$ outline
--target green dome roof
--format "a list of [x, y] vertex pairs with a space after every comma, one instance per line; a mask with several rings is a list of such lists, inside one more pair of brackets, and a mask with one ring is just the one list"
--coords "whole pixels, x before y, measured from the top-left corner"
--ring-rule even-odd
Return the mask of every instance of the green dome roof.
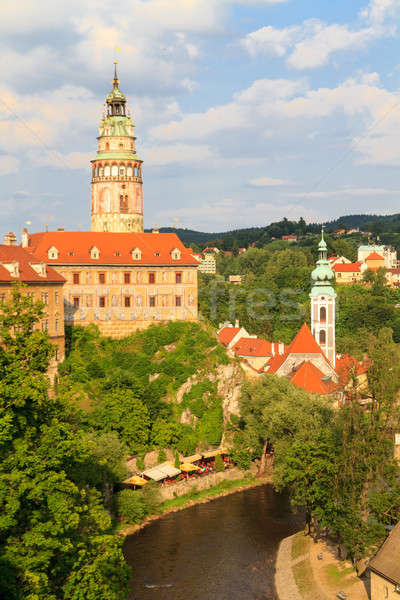
[[322, 229], [322, 236], [318, 247], [319, 257], [316, 268], [311, 273], [312, 289], [310, 295], [312, 297], [322, 295], [326, 295], [336, 297], [336, 294], [331, 284], [335, 277], [328, 260], [327, 255], [327, 245], [324, 239]]

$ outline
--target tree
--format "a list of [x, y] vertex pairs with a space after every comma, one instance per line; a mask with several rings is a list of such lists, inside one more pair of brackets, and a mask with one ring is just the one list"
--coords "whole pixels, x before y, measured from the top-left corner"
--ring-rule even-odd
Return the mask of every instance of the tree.
[[104, 431], [109, 432], [113, 431], [117, 432], [120, 438], [128, 447], [132, 453], [137, 453], [147, 446], [149, 440], [150, 426], [150, 420], [147, 407], [128, 389], [118, 389], [105, 395], [98, 402], [89, 418], [89, 423], [95, 428]]
[[71, 414], [59, 400], [48, 396], [48, 379], [46, 373], [52, 350], [47, 334], [33, 328], [42, 315], [42, 305], [15, 288], [12, 299], [0, 306], [0, 370], [2, 377], [0, 384], [0, 563], [6, 574], [0, 578], [0, 597], [30, 600], [91, 600], [102, 597], [115, 600], [126, 597], [129, 575], [129, 570], [123, 559], [121, 541], [110, 533], [111, 521], [103, 506], [100, 492], [86, 482], [82, 483], [80, 471], [87, 469], [87, 463], [95, 460], [91, 453], [92, 449], [84, 434], [70, 418]]

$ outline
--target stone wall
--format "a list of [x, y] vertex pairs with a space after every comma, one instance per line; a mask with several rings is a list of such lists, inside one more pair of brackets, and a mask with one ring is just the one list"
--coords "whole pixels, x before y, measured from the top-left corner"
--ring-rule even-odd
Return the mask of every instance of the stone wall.
[[242, 471], [236, 467], [235, 467], [223, 472], [215, 472], [202, 477], [197, 477], [189, 480], [177, 482], [178, 483], [166, 486], [161, 486], [159, 490], [162, 502], [163, 501], [171, 499], [177, 496], [181, 496], [195, 489], [198, 490], [202, 490], [207, 489], [216, 485], [223, 480], [235, 480], [243, 477], [243, 471]]

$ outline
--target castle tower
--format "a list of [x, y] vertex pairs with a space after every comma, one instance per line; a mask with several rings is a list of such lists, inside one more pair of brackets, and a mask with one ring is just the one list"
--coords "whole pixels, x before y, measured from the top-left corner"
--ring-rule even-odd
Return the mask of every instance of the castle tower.
[[319, 255], [319, 259], [316, 267], [312, 273], [311, 277], [312, 281], [312, 287], [310, 295], [311, 301], [311, 329], [314, 336], [333, 368], [335, 368], [336, 353], [335, 344], [336, 293], [331, 285], [334, 278], [334, 274], [329, 265], [327, 254], [327, 246], [324, 238], [323, 227], [322, 232], [321, 240], [318, 247]]
[[96, 158], [92, 160], [91, 231], [130, 232], [143, 232], [142, 160], [137, 157], [135, 147], [134, 124], [131, 116], [127, 114], [126, 97], [120, 90], [115, 60], [113, 88], [106, 98], [107, 113], [103, 117], [100, 123], [98, 141], [98, 150]]

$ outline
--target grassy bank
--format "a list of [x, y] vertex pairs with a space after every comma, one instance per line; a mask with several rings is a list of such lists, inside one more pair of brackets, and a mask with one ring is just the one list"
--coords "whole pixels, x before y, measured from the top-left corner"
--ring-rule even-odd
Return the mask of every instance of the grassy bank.
[[119, 528], [121, 534], [125, 536], [133, 533], [141, 529], [153, 521], [169, 513], [179, 511], [193, 505], [208, 502], [218, 497], [224, 496], [270, 482], [270, 476], [266, 475], [262, 477], [257, 477], [249, 474], [239, 479], [233, 480], [224, 480], [212, 487], [202, 490], [197, 490], [193, 489], [188, 493], [166, 501], [162, 502], [159, 506], [156, 514], [146, 518], [142, 523], [133, 525], [125, 524], [121, 524]]

